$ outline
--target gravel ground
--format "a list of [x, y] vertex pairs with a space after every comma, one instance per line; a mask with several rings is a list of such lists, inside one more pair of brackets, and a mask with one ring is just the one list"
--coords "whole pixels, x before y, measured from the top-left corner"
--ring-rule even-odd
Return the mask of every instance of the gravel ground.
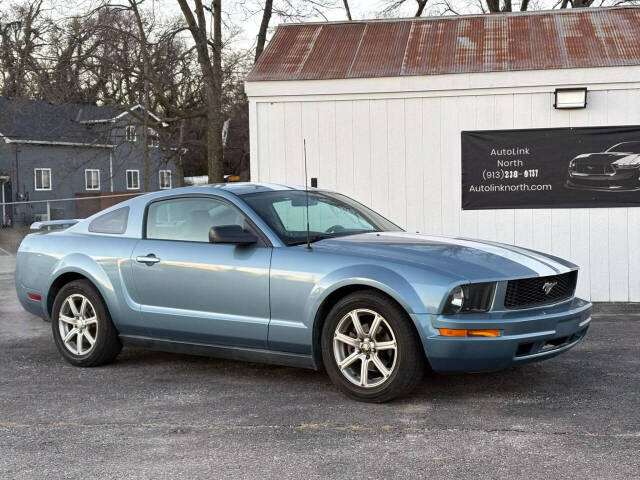
[[325, 375], [311, 371], [125, 348], [115, 364], [95, 369], [77, 369], [66, 364], [55, 350], [49, 324], [23, 311], [15, 298], [11, 255], [0, 256], [0, 478], [24, 479], [41, 478], [322, 478], [572, 478], [640, 478], [640, 317], [627, 314], [596, 316], [586, 339], [570, 352], [549, 361], [490, 374], [443, 376], [429, 374], [412, 397], [384, 405], [361, 404], [347, 399], [334, 389]]

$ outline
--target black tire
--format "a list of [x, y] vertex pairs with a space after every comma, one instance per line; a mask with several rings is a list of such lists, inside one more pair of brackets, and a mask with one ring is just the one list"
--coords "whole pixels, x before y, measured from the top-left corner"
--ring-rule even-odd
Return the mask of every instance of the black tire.
[[[330, 379], [349, 397], [363, 402], [382, 403], [409, 394], [420, 383], [424, 374], [426, 361], [420, 340], [410, 319], [404, 310], [384, 294], [371, 290], [362, 290], [351, 294], [339, 300], [329, 313], [323, 326], [321, 339], [323, 362]], [[366, 388], [355, 384], [345, 376], [339, 366], [334, 349], [334, 335], [341, 322], [351, 312], [364, 309], [370, 310], [382, 316], [395, 337], [396, 346], [394, 367], [386, 379], [379, 378], [382, 384]], [[344, 345], [349, 351], [364, 352], [359, 348]], [[362, 329], [371, 328], [371, 322], [365, 327], [363, 322]], [[352, 372], [356, 372], [358, 367], [354, 366]]]
[[[105, 364], [114, 360], [120, 352], [122, 347], [117, 331], [112, 321], [107, 308], [101, 296], [94, 286], [87, 280], [76, 280], [65, 285], [58, 293], [55, 299], [52, 312], [52, 326], [53, 336], [58, 350], [65, 360], [74, 366], [83, 367], [93, 367]], [[65, 323], [60, 318], [61, 310], [65, 307], [65, 317], [69, 316], [68, 306], [64, 306], [68, 298], [73, 295], [78, 295], [86, 298], [95, 315], [96, 321], [91, 325], [95, 325], [95, 331], [94, 343], [89, 349], [89, 340], [80, 338], [80, 343], [84, 346], [79, 349], [82, 354], [73, 353], [65, 344], [60, 330], [65, 328]], [[69, 325], [67, 329], [76, 328]], [[85, 347], [87, 352], [81, 352]], [[77, 337], [74, 344], [78, 344]]]

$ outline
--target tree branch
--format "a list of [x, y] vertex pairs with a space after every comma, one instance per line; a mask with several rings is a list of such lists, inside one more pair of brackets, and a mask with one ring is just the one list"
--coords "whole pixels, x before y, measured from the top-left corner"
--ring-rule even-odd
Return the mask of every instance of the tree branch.
[[345, 10], [347, 18], [350, 21], [352, 21], [352, 17], [349, 5], [348, 0], [343, 0]]

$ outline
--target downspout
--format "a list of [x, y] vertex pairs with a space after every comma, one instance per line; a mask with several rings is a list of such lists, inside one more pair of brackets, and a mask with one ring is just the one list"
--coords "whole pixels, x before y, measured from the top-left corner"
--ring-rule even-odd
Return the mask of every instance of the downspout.
[[0, 226], [5, 226], [6, 224], [6, 214], [5, 195], [5, 183], [3, 180], [2, 183], [2, 225]]
[[113, 149], [109, 149], [109, 165], [110, 185], [110, 190], [113, 194], [114, 190], [114, 186], [113, 169]]

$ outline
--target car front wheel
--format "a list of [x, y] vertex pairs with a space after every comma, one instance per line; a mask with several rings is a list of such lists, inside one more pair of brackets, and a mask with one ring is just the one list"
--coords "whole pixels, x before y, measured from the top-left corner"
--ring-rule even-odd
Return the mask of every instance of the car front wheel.
[[332, 381], [349, 396], [358, 400], [372, 402], [384, 402], [407, 394], [415, 388], [422, 378], [424, 370], [424, 355], [418, 336], [406, 313], [388, 297], [374, 291], [361, 291], [348, 295], [337, 303], [330, 312], [324, 324], [322, 335], [322, 349], [324, 365]]
[[54, 302], [52, 314], [52, 329], [57, 348], [63, 357], [71, 364], [82, 367], [91, 367], [101, 365], [114, 360], [121, 350], [122, 346], [103, 299], [92, 284], [85, 280], [77, 280], [65, 285], [58, 293]]

